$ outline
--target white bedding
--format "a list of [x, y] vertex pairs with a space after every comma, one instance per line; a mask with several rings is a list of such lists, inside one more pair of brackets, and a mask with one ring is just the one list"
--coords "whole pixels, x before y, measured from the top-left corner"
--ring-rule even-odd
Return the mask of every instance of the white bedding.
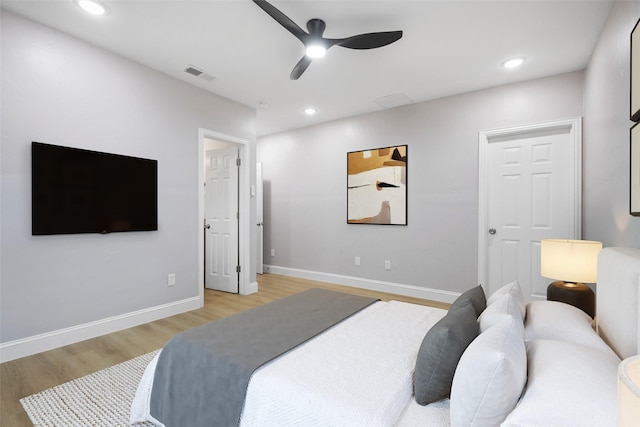
[[403, 413], [394, 427], [448, 427], [451, 425], [450, 420], [450, 399], [443, 399], [424, 406], [418, 404], [415, 399], [410, 399]]
[[[418, 348], [428, 329], [446, 314], [446, 310], [395, 301], [376, 303], [303, 345], [260, 368], [251, 377], [240, 426], [291, 425], [320, 426], [389, 426], [397, 423], [412, 399], [412, 377]], [[147, 371], [140, 385], [131, 411], [131, 423], [153, 421], [149, 414], [149, 395], [153, 378]]]
[[[471, 356], [492, 330], [501, 326], [501, 321], [483, 331], [468, 347], [460, 360], [458, 367], [468, 360], [474, 362], [474, 369], [456, 369], [453, 383], [465, 383], [465, 393], [451, 393], [454, 405], [447, 399], [421, 407], [413, 397], [413, 375], [419, 348], [428, 330], [446, 314], [446, 310], [392, 301], [375, 303], [313, 339], [258, 369], [251, 378], [240, 425], [245, 426], [418, 426], [443, 427], [458, 419], [460, 405], [475, 396], [470, 387], [479, 386], [483, 375], [475, 375], [489, 370], [493, 358]], [[526, 305], [526, 319], [519, 310], [517, 316], [510, 311], [510, 304], [500, 304], [500, 298], [492, 298], [480, 325], [501, 316], [522, 321], [519, 346], [527, 345], [526, 356], [512, 362], [526, 370], [527, 382], [523, 393], [519, 384], [511, 393], [520, 399], [515, 407], [503, 420], [502, 426], [534, 427], [563, 426], [598, 427], [615, 424], [616, 413], [615, 372], [620, 359], [602, 340], [592, 328], [590, 317], [568, 304], [544, 301], [531, 302]], [[155, 365], [155, 359], [146, 370], [135, 398], [131, 413], [131, 425], [153, 420], [149, 414], [149, 403]], [[631, 268], [640, 270], [640, 250]], [[626, 285], [638, 287], [637, 277], [633, 275]], [[504, 355], [516, 346], [505, 342]], [[622, 284], [614, 281], [605, 284], [613, 288]], [[483, 402], [491, 402], [486, 396], [480, 396]], [[494, 382], [494, 376], [489, 376], [488, 385]], [[637, 311], [630, 315], [637, 319]]]

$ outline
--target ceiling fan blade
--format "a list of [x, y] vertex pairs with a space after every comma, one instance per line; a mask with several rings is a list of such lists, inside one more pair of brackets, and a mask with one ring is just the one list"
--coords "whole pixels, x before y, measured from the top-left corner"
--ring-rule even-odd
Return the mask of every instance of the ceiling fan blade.
[[253, 0], [253, 2], [261, 8], [275, 20], [279, 23], [286, 29], [303, 42], [308, 38], [308, 34], [292, 20], [279, 10], [265, 0]]
[[362, 34], [342, 39], [327, 39], [331, 45], [338, 45], [346, 48], [355, 49], [370, 49], [385, 46], [398, 40], [402, 37], [403, 33], [402, 31], [390, 31], [388, 32], [379, 32]]
[[296, 80], [301, 76], [311, 63], [313, 59], [305, 55], [296, 65], [293, 69], [290, 75], [290, 79], [292, 80]]

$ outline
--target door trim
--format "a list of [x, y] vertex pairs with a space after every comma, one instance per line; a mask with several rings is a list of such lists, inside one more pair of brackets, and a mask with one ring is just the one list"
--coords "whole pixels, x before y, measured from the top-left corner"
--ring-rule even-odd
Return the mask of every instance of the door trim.
[[250, 196], [249, 192], [251, 173], [250, 166], [250, 141], [203, 128], [198, 128], [198, 168], [197, 181], [198, 195], [198, 218], [196, 223], [198, 239], [198, 291], [202, 307], [204, 303], [204, 235], [202, 228], [205, 219], [204, 210], [205, 205], [204, 188], [205, 176], [204, 165], [205, 161], [204, 144], [204, 139], [208, 138], [239, 145], [239, 157], [242, 163], [239, 173], [239, 234], [238, 239], [239, 257], [238, 261], [241, 268], [238, 285], [239, 293], [244, 295], [256, 292], [255, 286], [251, 286], [250, 277], [251, 267], [249, 263], [250, 257]]
[[264, 274], [264, 208], [263, 163], [260, 162], [256, 164], [256, 189], [255, 193], [256, 201], [257, 234], [256, 263], [257, 261], [256, 270], [257, 274]]
[[572, 131], [573, 137], [573, 173], [571, 178], [573, 191], [571, 203], [571, 216], [573, 235], [573, 239], [581, 239], [582, 193], [582, 117], [575, 117], [567, 119], [503, 128], [479, 131], [479, 142], [478, 209], [478, 283], [484, 285], [485, 289], [489, 289], [487, 282], [488, 278], [487, 230], [489, 226], [487, 212], [488, 214], [488, 145], [492, 139], [517, 136], [517, 135], [569, 127]]

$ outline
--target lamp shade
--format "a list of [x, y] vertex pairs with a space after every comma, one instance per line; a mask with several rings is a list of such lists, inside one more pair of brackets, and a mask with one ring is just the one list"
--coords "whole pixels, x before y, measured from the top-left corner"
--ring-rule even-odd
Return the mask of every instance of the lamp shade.
[[602, 243], [597, 241], [577, 240], [547, 239], [541, 240], [541, 275], [548, 278], [567, 282], [580, 283], [595, 283], [597, 279], [597, 258], [598, 254], [602, 248]]
[[617, 404], [618, 409], [617, 422], [617, 427], [636, 427], [640, 426], [640, 355], [636, 355], [624, 360], [619, 364], [618, 371], [618, 381]]

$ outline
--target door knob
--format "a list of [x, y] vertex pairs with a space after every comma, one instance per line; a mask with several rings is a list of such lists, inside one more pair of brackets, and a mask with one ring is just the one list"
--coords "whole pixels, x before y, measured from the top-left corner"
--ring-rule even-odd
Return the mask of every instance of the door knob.
[[495, 228], [491, 228], [488, 230], [489, 234], [494, 235], [496, 234], [496, 230]]
[[205, 228], [208, 229], [210, 229], [210, 224], [205, 224]]

